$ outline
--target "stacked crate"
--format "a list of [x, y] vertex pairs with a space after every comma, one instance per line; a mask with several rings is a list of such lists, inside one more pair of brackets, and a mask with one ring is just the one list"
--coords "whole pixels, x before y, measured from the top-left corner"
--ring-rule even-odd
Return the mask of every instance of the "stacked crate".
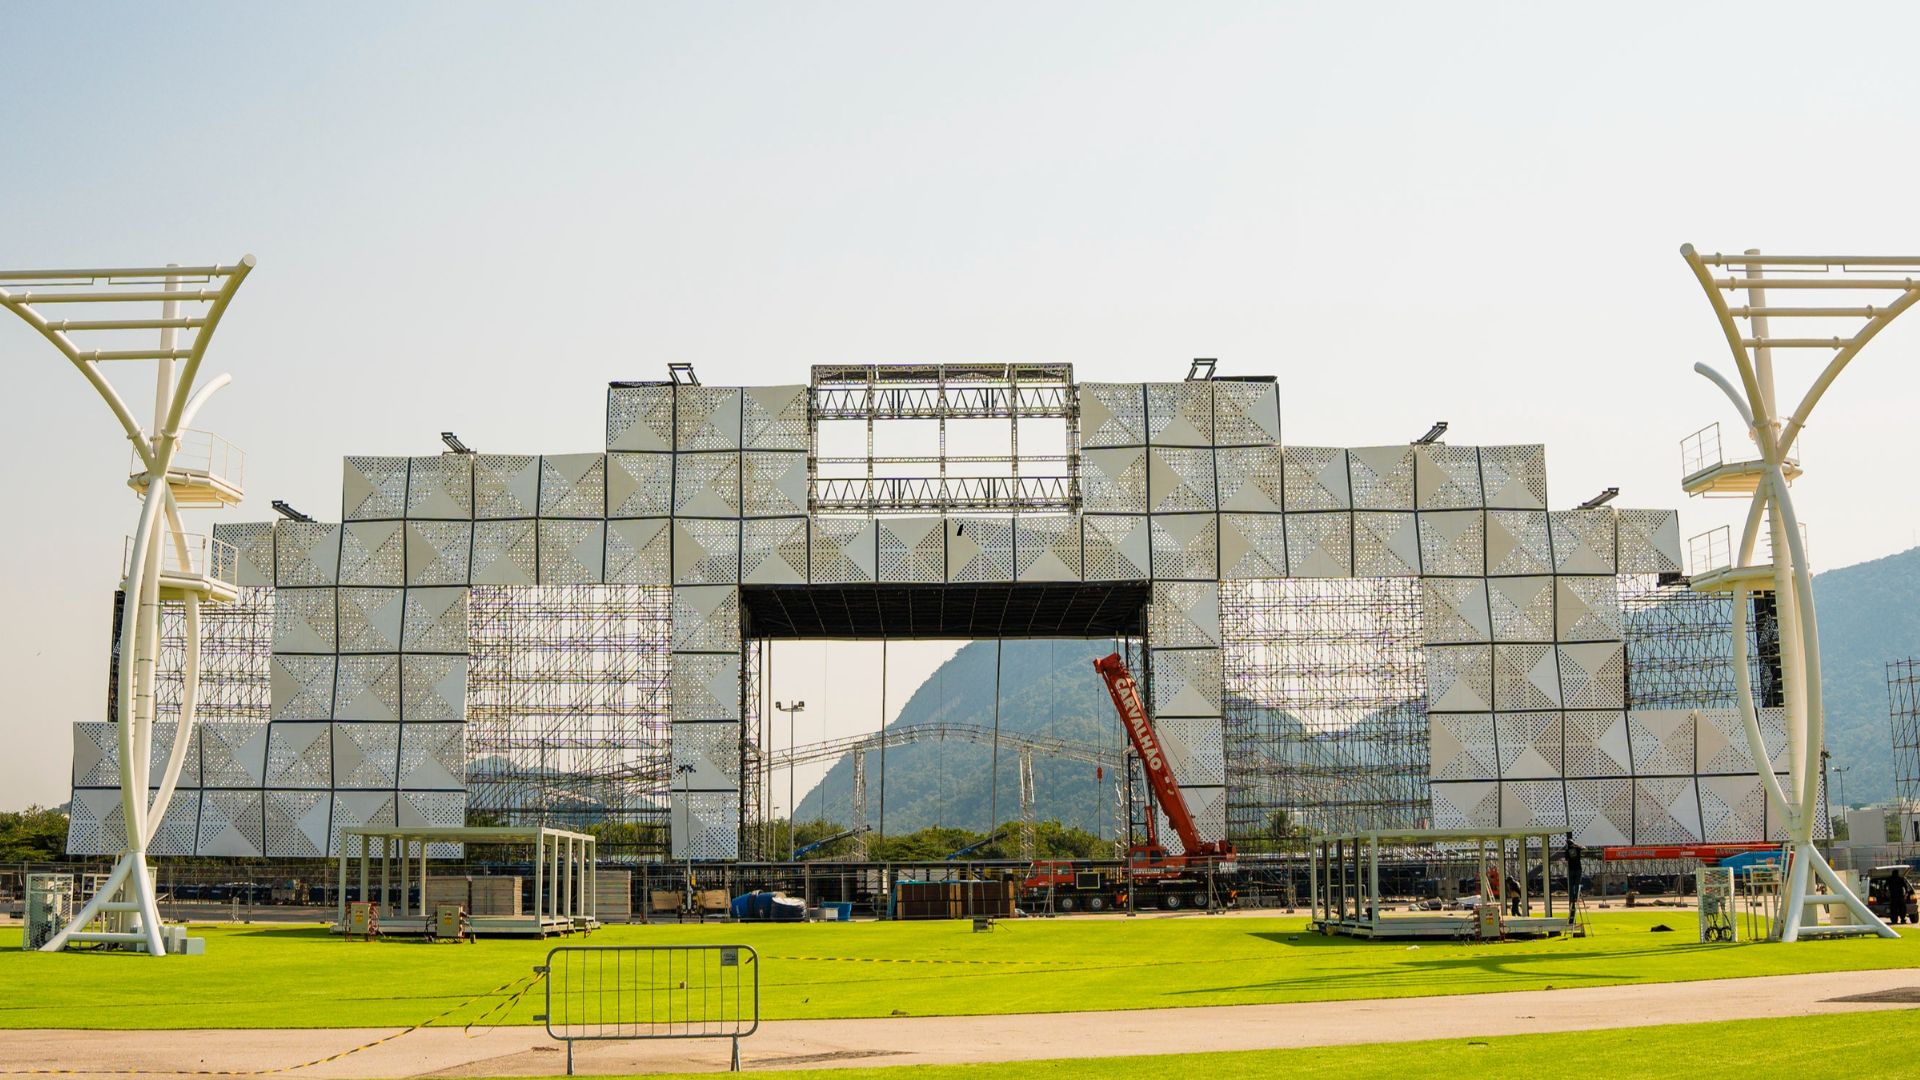
[[602, 923], [631, 921], [632, 915], [632, 872], [624, 870], [598, 870], [595, 877], [596, 895], [596, 916]]
[[467, 908], [469, 916], [519, 916], [522, 911], [522, 878], [518, 876], [479, 876], [475, 877], [429, 877], [426, 897], [428, 911], [444, 904], [458, 905]]

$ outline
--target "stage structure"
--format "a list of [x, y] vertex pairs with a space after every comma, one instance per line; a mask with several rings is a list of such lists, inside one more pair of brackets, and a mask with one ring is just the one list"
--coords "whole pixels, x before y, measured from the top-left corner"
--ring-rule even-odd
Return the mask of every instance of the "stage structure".
[[[1862, 347], [1920, 298], [1920, 257], [1763, 256], [1753, 249], [1739, 255], [1703, 255], [1687, 245], [1680, 251], [1706, 293], [1732, 353], [1738, 385], [1704, 362], [1694, 368], [1723, 391], [1758, 449], [1757, 459], [1725, 461], [1716, 428], [1705, 429], [1683, 443], [1684, 489], [1691, 495], [1748, 496], [1750, 509], [1737, 544], [1728, 543], [1725, 530], [1695, 538], [1696, 563], [1692, 586], [1697, 591], [1732, 596], [1731, 658], [1740, 718], [1753, 759], [1769, 754], [1750, 674], [1749, 596], [1770, 595], [1777, 623], [1786, 734], [1786, 783], [1770, 769], [1760, 771], [1768, 796], [1785, 819], [1792, 849], [1779, 939], [1869, 931], [1896, 937], [1832, 871], [1814, 843], [1822, 798], [1820, 761], [1824, 744], [1821, 657], [1806, 541], [1788, 487], [1801, 474], [1798, 441], [1812, 410]], [[1774, 350], [1826, 350], [1832, 352], [1792, 412], [1783, 411], [1776, 392]], [[1844, 904], [1852, 913], [1848, 924], [1821, 926], [1807, 912], [1816, 903]], [[1792, 320], [1800, 335], [1775, 333], [1773, 320]], [[1809, 890], [1815, 877], [1826, 885], [1827, 895], [1815, 898]]]
[[[89, 853], [118, 854], [111, 871], [92, 898], [42, 949], [56, 952], [75, 940], [132, 944], [157, 957], [166, 951], [148, 853], [187, 845], [179, 822], [201, 819], [201, 793], [181, 785], [196, 730], [202, 608], [237, 600], [235, 552], [220, 540], [185, 531], [182, 509], [231, 507], [242, 499], [243, 456], [220, 437], [190, 428], [201, 406], [230, 379], [223, 374], [194, 390], [206, 350], [228, 305], [255, 263], [250, 255], [233, 265], [0, 272], [0, 302], [49, 340], [98, 392], [132, 445], [131, 486], [142, 507], [126, 546], [115, 621], [117, 650], [110, 701], [114, 724], [91, 731], [88, 753], [76, 755], [76, 776], [84, 763], [90, 776], [111, 748], [116, 783], [112, 801], [96, 797], [89, 820]], [[151, 427], [144, 427], [106, 377], [104, 367], [152, 360], [155, 386]], [[172, 730], [158, 727], [165, 605], [178, 605], [180, 621]], [[105, 914], [115, 928], [88, 929], [97, 916]], [[198, 786], [197, 768], [187, 778]]]

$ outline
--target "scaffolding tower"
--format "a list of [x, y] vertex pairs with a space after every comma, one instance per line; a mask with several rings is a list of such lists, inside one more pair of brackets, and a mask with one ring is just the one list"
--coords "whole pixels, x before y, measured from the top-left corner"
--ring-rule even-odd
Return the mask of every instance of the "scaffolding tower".
[[1886, 671], [1891, 721], [1895, 791], [1899, 809], [1907, 814], [1920, 810], [1920, 658], [1911, 657], [1888, 662]]
[[[1693, 592], [1684, 581], [1666, 580], [1654, 575], [1622, 575], [1618, 581], [1626, 662], [1627, 705], [1631, 709], [1737, 709], [1738, 699], [1731, 659], [1733, 599], [1726, 595]], [[1753, 647], [1749, 653], [1750, 678], [1759, 708], [1778, 708], [1783, 702], [1778, 621], [1771, 595], [1757, 594], [1747, 597], [1749, 623], [1753, 628]]]
[[1415, 579], [1300, 579], [1221, 582], [1221, 611], [1224, 654], [1224, 697], [1229, 839], [1244, 852], [1283, 849], [1310, 834], [1345, 830], [1417, 827], [1428, 817], [1426, 687], [1420, 582]]
[[468, 821], [513, 826], [600, 826], [605, 854], [618, 858], [657, 858], [666, 852], [672, 767], [669, 742], [670, 589], [656, 585], [566, 585], [527, 587], [473, 587], [470, 598], [467, 742]]

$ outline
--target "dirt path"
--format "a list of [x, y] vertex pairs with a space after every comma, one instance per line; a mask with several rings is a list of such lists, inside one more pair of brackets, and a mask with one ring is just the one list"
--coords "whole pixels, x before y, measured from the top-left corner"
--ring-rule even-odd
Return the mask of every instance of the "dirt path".
[[[746, 1069], [767, 1070], [844, 1065], [929, 1064], [1259, 1049], [1522, 1034], [1903, 1008], [1914, 1005], [1837, 1002], [1837, 997], [1908, 988], [1920, 1004], [1920, 968], [1676, 983], [1417, 998], [1058, 1014], [768, 1022], [742, 1045]], [[457, 1029], [422, 1029], [323, 1064], [301, 1065], [395, 1034], [397, 1029], [118, 1031], [26, 1030], [0, 1035], [0, 1076], [55, 1069], [70, 1076], [186, 1076], [259, 1070], [297, 1077], [354, 1080], [407, 1077], [542, 1076], [565, 1073], [565, 1054], [537, 1028], [500, 1028], [468, 1037]], [[725, 1041], [578, 1043], [575, 1069], [582, 1074], [717, 1070], [728, 1064]]]

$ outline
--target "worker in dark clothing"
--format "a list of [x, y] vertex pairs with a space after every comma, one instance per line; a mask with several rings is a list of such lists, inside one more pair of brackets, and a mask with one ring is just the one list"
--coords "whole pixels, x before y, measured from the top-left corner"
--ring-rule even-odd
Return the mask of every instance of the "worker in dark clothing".
[[1522, 908], [1521, 892], [1517, 884], [1513, 879], [1509, 878], [1506, 883], [1506, 892], [1508, 911], [1512, 917], [1523, 917], [1526, 913]]
[[1582, 852], [1580, 846], [1574, 841], [1573, 834], [1570, 830], [1565, 836], [1564, 855], [1567, 871], [1569, 919], [1570, 923], [1576, 922], [1582, 873]]

